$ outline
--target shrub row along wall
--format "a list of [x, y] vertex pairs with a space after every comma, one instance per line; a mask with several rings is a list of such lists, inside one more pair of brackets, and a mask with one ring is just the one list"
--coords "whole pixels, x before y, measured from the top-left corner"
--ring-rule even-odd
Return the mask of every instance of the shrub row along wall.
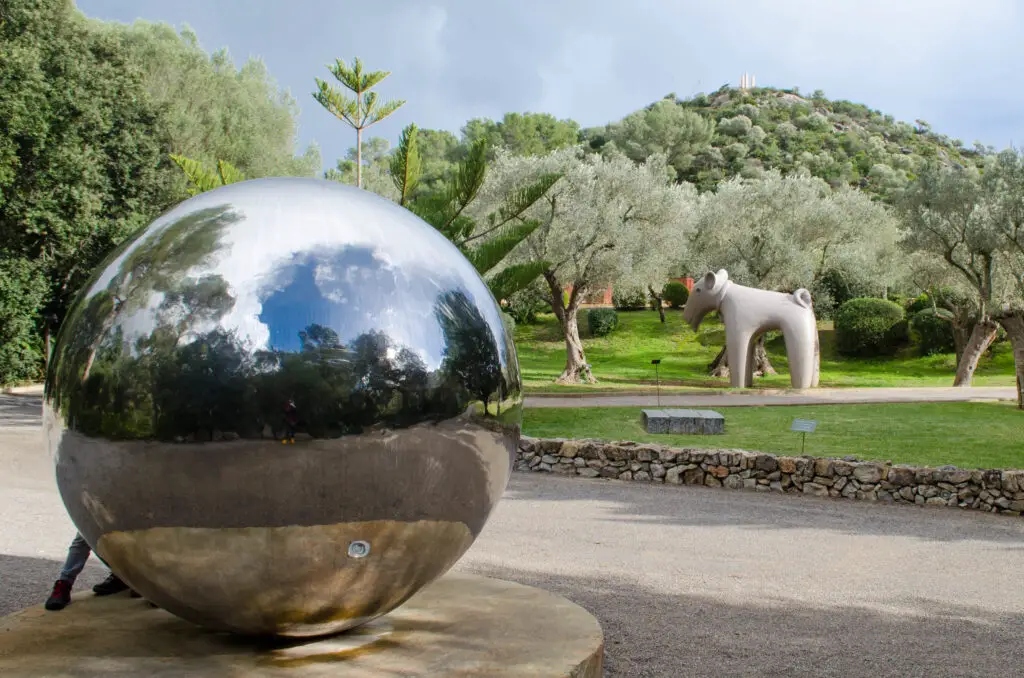
[[538, 439], [522, 436], [515, 466], [516, 470], [684, 485], [700, 485], [767, 492], [800, 493], [816, 496], [954, 507], [1020, 515], [1024, 512], [1024, 471], [967, 470], [950, 467], [933, 468], [829, 458], [777, 456], [740, 450], [674, 448], [656, 444], [644, 444], [626, 441], [608, 442], [593, 440]]

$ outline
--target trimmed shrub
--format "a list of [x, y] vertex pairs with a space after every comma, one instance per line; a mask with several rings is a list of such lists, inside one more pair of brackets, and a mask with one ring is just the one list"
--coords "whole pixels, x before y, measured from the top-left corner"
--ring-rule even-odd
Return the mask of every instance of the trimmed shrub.
[[922, 293], [922, 294], [908, 301], [905, 307], [907, 315], [911, 316], [921, 311], [933, 308], [932, 307], [932, 302], [927, 294]]
[[863, 357], [891, 355], [907, 340], [907, 325], [903, 308], [893, 302], [877, 298], [857, 298], [848, 301], [841, 305], [835, 315], [835, 330], [838, 350], [841, 355]]
[[595, 308], [589, 310], [587, 314], [587, 323], [590, 335], [595, 337], [608, 335], [618, 326], [618, 315], [616, 309], [602, 308]]
[[[937, 306], [941, 308], [953, 308], [972, 307], [973, 303], [970, 298], [960, 291], [951, 287], [942, 287], [934, 291], [934, 301]], [[906, 306], [906, 310], [908, 317], [919, 311], [933, 308], [933, 301], [928, 294], [921, 294], [921, 295], [909, 301]]]
[[551, 311], [550, 297], [548, 295], [547, 290], [542, 288], [539, 284], [534, 284], [513, 294], [507, 301], [507, 306], [503, 309], [519, 324], [532, 324], [536, 322], [538, 314]]
[[[886, 297], [888, 300], [900, 306], [906, 310], [908, 305], [913, 301], [905, 295], [889, 291]], [[911, 314], [907, 313], [908, 317]]]
[[670, 281], [664, 287], [662, 292], [664, 300], [668, 303], [671, 308], [676, 309], [682, 308], [686, 304], [689, 294], [689, 290], [683, 283], [676, 281]]
[[641, 288], [629, 288], [622, 291], [613, 291], [613, 295], [612, 299], [615, 309], [625, 311], [642, 310], [647, 307], [647, 292]]
[[951, 353], [955, 351], [954, 337], [951, 323], [947, 320], [939, 317], [933, 309], [929, 307], [915, 313], [910, 317], [909, 326], [909, 336], [919, 353], [926, 356], [941, 353]]

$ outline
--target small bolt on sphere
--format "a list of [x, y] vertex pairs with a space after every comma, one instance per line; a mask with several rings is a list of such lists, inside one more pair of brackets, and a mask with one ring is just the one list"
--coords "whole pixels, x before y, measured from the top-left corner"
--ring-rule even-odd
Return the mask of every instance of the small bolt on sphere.
[[370, 544], [365, 541], [358, 540], [351, 543], [348, 548], [348, 556], [354, 558], [362, 558], [370, 554]]

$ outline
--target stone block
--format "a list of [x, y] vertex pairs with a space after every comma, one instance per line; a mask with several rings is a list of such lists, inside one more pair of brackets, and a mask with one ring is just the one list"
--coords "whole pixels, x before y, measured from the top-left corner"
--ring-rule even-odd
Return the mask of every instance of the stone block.
[[804, 483], [803, 489], [803, 493], [818, 496], [828, 496], [828, 488], [822, 485], [812, 482]]
[[742, 489], [744, 485], [744, 480], [737, 475], [728, 475], [723, 481], [724, 487], [731, 489]]
[[654, 409], [645, 409], [641, 411], [642, 422], [647, 433], [669, 433], [669, 428], [670, 417], [664, 410]]
[[643, 425], [648, 433], [700, 434], [704, 435], [724, 433], [724, 418], [720, 413], [709, 410], [665, 409], [645, 409], [641, 411]]
[[854, 468], [853, 473], [854, 478], [860, 482], [865, 483], [876, 483], [886, 476], [886, 469], [882, 465], [866, 463], [864, 464], [859, 464]]

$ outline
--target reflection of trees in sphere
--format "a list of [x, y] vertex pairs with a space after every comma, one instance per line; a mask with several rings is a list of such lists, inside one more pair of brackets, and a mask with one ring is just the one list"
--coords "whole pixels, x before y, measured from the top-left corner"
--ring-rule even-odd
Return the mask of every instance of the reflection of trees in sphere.
[[444, 237], [409, 212], [367, 192], [325, 181], [282, 178], [236, 183], [192, 198], [157, 220], [108, 259], [76, 302], [59, 334], [47, 378], [45, 406], [47, 440], [56, 462], [58, 486], [70, 515], [89, 543], [138, 592], [166, 610], [201, 624], [237, 632], [302, 636], [347, 629], [387, 612], [449, 569], [473, 542], [504, 490], [519, 434], [521, 395], [516, 354], [492, 296], [472, 266]]

